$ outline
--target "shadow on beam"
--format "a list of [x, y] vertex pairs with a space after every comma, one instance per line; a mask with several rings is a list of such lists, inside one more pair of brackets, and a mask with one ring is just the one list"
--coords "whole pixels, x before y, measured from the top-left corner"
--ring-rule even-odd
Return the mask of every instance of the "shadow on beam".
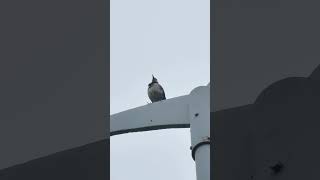
[[190, 128], [190, 124], [171, 124], [169, 125], [162, 125], [154, 126], [144, 127], [132, 129], [121, 130], [112, 132], [110, 132], [110, 136], [122, 134], [135, 132], [146, 131], [157, 130], [162, 129], [179, 128]]

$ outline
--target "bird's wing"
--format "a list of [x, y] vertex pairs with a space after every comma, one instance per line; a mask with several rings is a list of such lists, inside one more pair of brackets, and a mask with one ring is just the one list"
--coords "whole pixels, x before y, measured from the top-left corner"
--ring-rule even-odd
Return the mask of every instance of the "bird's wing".
[[163, 93], [163, 98], [166, 99], [165, 92], [161, 85], [159, 85], [160, 88]]

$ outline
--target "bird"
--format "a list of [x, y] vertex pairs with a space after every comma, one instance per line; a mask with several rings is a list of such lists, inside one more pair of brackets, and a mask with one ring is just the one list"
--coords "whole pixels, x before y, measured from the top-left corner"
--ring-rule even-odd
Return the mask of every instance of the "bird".
[[159, 84], [157, 79], [152, 75], [152, 82], [148, 84], [148, 93], [149, 99], [150, 99], [152, 103], [159, 101], [167, 99], [166, 98], [165, 93], [161, 85]]

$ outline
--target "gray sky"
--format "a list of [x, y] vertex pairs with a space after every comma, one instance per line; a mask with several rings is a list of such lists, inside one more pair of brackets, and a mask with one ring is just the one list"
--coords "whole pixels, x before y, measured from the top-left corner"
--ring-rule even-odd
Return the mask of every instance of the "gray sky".
[[[165, 90], [167, 98], [171, 98], [187, 94], [195, 87], [208, 84], [210, 80], [210, 28], [210, 17], [209, 0], [199, 1], [195, 0], [111, 0], [111, 21], [110, 27], [111, 45], [110, 110], [111, 115], [125, 110], [144, 105], [150, 102], [147, 95], [147, 85], [151, 80], [153, 74]], [[151, 179], [155, 180], [174, 179], [195, 180], [195, 165], [190, 153], [190, 134], [189, 129], [170, 129], [139, 133], [133, 133], [111, 137], [111, 180], [136, 179]]]

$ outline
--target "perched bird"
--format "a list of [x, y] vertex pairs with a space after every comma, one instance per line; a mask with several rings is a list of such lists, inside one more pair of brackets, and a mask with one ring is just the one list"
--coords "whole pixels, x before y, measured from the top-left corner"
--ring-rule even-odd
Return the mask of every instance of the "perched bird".
[[165, 93], [162, 87], [158, 82], [156, 78], [152, 75], [152, 82], [148, 84], [148, 95], [152, 103], [155, 102], [159, 101], [164, 100], [166, 99], [165, 94]]

